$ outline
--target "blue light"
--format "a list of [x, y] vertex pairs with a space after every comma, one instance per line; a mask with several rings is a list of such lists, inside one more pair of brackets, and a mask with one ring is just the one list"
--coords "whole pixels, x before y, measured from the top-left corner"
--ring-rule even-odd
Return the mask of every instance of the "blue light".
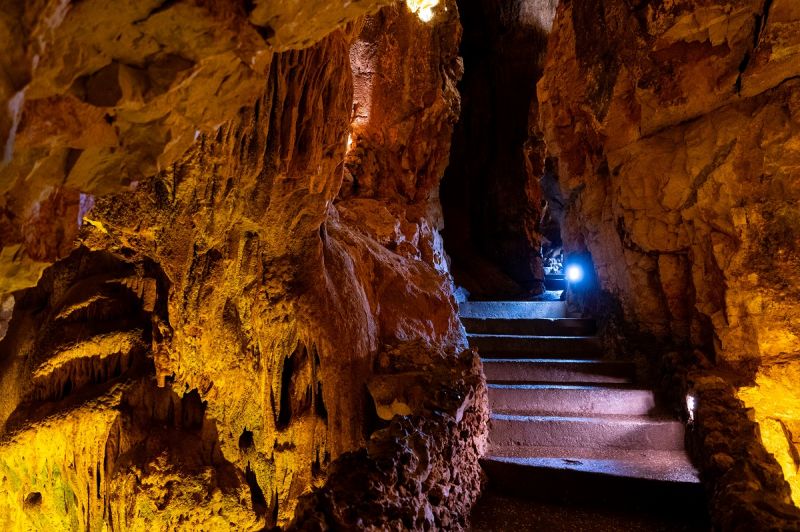
[[565, 274], [567, 280], [571, 283], [577, 283], [581, 281], [584, 276], [584, 272], [582, 268], [577, 265], [573, 264], [568, 266], [567, 266]]

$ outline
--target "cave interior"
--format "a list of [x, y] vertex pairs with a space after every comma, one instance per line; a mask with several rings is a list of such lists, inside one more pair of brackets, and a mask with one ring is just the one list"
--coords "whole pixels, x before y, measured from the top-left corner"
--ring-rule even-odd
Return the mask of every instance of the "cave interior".
[[6, 0], [0, 8], [0, 295], [0, 529], [9, 531], [216, 530], [800, 530], [800, 3], [796, 0], [363, 0], [354, 3], [328, 0]]

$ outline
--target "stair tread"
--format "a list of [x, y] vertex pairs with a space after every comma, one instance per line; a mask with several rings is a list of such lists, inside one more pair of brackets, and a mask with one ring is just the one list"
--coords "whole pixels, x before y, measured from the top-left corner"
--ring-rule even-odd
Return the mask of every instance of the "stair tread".
[[649, 389], [633, 387], [633, 385], [624, 383], [575, 383], [571, 382], [567, 383], [563, 382], [532, 382], [510, 383], [505, 382], [501, 383], [487, 383], [488, 388], [503, 389], [536, 390], [564, 390], [587, 391], [610, 392], [631, 393], [646, 393], [652, 395], [653, 391]]
[[566, 303], [562, 301], [528, 301], [524, 302], [494, 301], [472, 301], [459, 304], [459, 314], [463, 317], [510, 318], [566, 317]]
[[468, 333], [528, 334], [561, 335], [574, 335], [578, 334], [591, 335], [596, 333], [597, 325], [594, 319], [581, 318], [549, 317], [523, 317], [519, 316], [503, 318], [476, 316], [469, 317], [461, 315], [461, 320]]
[[594, 323], [597, 321], [593, 318], [567, 317], [562, 317], [556, 316], [552, 317], [544, 316], [532, 316], [512, 314], [507, 317], [499, 317], [491, 315], [462, 315], [461, 318], [476, 321], [480, 320], [483, 321], [510, 322], [531, 321], [556, 324], [562, 323], [569, 324]]
[[577, 335], [573, 336], [559, 335], [531, 335], [509, 334], [485, 333], [467, 333], [468, 338], [496, 338], [509, 339], [532, 340], [540, 340], [544, 339], [551, 340], [561, 340], [573, 342], [578, 341], [598, 340], [597, 335]]
[[567, 413], [557, 412], [522, 412], [506, 413], [493, 411], [490, 415], [490, 419], [497, 420], [519, 422], [535, 422], [548, 421], [586, 423], [621, 424], [634, 424], [638, 425], [659, 424], [683, 424], [682, 422], [664, 414], [635, 415], [617, 414], [594, 414], [590, 415], [580, 414], [571, 415]]
[[575, 459], [631, 460], [636, 461], [661, 458], [666, 459], [672, 458], [676, 460], [689, 461], [687, 453], [683, 450], [622, 449], [608, 448], [554, 447], [538, 446], [490, 446], [486, 456], [526, 458], [533, 457], [541, 457]]
[[607, 475], [696, 484], [700, 482], [697, 471], [683, 450], [657, 450], [637, 449], [633, 450], [611, 449], [594, 449], [546, 447], [493, 447], [484, 459], [509, 463], [525, 467], [569, 470]]
[[510, 357], [498, 357], [496, 358], [482, 358], [483, 363], [491, 362], [492, 364], [503, 363], [546, 364], [575, 364], [588, 365], [592, 364], [603, 365], [625, 365], [630, 366], [634, 363], [626, 360], [608, 360], [601, 358], [540, 358], [532, 357], [528, 358]]
[[[542, 380], [538, 381], [524, 380], [517, 381], [509, 379], [504, 380], [487, 378], [487, 385], [536, 385], [545, 386], [553, 384], [553, 381]], [[629, 381], [609, 382], [601, 382], [588, 380], [580, 381], [575, 380], [568, 382], [571, 384], [588, 387], [598, 384], [608, 384], [621, 386], [634, 386], [634, 383]], [[630, 388], [634, 390], [639, 388]]]
[[494, 364], [499, 363], [547, 364], [555, 364], [564, 365], [569, 364], [592, 365], [618, 365], [633, 366], [634, 362], [625, 361], [607, 360], [599, 358], [585, 359], [573, 359], [565, 358], [561, 359], [541, 358], [519, 358], [513, 357], [507, 358], [499, 357], [497, 358], [482, 358], [483, 363], [490, 363]]
[[515, 384], [487, 384], [492, 411], [521, 414], [530, 413], [545, 413], [577, 415], [648, 415], [656, 410], [655, 394], [650, 390], [638, 388], [629, 384], [615, 385], [578, 385], [573, 383]]
[[595, 359], [554, 358], [482, 358], [487, 383], [494, 384], [540, 385], [551, 383], [573, 384], [579, 386], [604, 385], [615, 387], [631, 387], [636, 379], [636, 365], [630, 362], [607, 361]]

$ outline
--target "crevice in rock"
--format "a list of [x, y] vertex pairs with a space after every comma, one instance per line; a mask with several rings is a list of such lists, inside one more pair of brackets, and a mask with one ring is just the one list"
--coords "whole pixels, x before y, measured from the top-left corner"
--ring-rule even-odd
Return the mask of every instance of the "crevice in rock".
[[697, 175], [692, 180], [690, 195], [681, 207], [681, 209], [686, 209], [692, 207], [697, 203], [698, 191], [708, 180], [713, 172], [723, 164], [735, 147], [738, 139], [734, 139], [718, 149], [714, 155], [710, 163], [703, 167]]
[[271, 525], [274, 525], [278, 523], [280, 512], [280, 504], [277, 490], [273, 492], [272, 502], [270, 510], [271, 510], [269, 514], [271, 518]]
[[173, 6], [179, 3], [179, 0], [163, 0], [160, 4], [155, 7], [146, 15], [140, 19], [132, 21], [134, 25], [145, 21], [157, 14], [163, 12], [167, 10]]
[[737, 94], [741, 94], [742, 82], [742, 77], [747, 68], [750, 61], [751, 56], [750, 52], [746, 52], [744, 56], [738, 67], [739, 74], [738, 75], [734, 85], [735, 91]]
[[774, 0], [765, 0], [760, 14], [756, 16], [753, 49], [757, 48], [760, 42], [762, 36], [767, 26], [770, 10]]
[[368, 439], [373, 432], [386, 425], [386, 422], [381, 419], [377, 412], [377, 408], [366, 384], [363, 387], [362, 398], [363, 396], [363, 417], [364, 421], [362, 434], [365, 439]]
[[291, 396], [292, 380], [294, 372], [295, 357], [294, 354], [284, 359], [281, 372], [280, 390], [276, 421], [276, 429], [283, 430], [287, 429], [292, 419], [292, 405]]
[[41, 492], [31, 492], [24, 498], [24, 506], [27, 508], [33, 508], [41, 506], [43, 498]]
[[323, 386], [321, 381], [317, 381], [317, 387], [315, 397], [315, 412], [317, 416], [322, 420], [327, 423], [328, 417], [328, 413], [324, 402], [323, 395]]
[[251, 469], [249, 463], [245, 470], [245, 478], [247, 483], [250, 488], [252, 507], [254, 512], [258, 515], [263, 516], [267, 514], [268, 506], [263, 491], [258, 483], [255, 472]]
[[245, 428], [239, 438], [238, 445], [240, 450], [245, 451], [249, 451], [254, 447], [254, 443], [253, 432], [248, 430]]

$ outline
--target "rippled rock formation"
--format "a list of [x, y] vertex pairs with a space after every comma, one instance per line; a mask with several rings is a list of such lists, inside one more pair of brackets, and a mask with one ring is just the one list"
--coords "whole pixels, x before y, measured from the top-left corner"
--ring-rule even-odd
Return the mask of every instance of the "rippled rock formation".
[[[0, 344], [0, 428], [0, 525], [8, 529], [260, 529], [290, 523], [298, 497], [323, 484], [344, 453], [364, 447], [374, 431], [414, 425], [428, 440], [431, 473], [418, 477], [426, 517], [412, 526], [462, 527], [480, 488], [479, 456], [485, 436], [485, 396], [480, 366], [466, 351], [440, 238], [437, 189], [448, 155], [451, 129], [459, 108], [458, 10], [452, 1], [433, 8], [434, 20], [426, 24], [403, 4], [376, 10], [387, 2], [158, 2], [110, 3], [100, 1], [15, 3], [3, 12], [1, 40], [7, 45], [1, 94], [10, 113], [3, 116], [2, 216], [0, 222], [4, 338]], [[405, 359], [423, 360], [440, 377], [390, 423], [377, 415], [384, 397], [373, 397], [367, 384], [388, 367], [402, 366]], [[430, 409], [454, 386], [462, 396], [456, 411]], [[379, 80], [369, 77], [364, 54], [378, 59]], [[402, 459], [402, 446], [382, 448], [380, 459]], [[395, 519], [388, 511], [370, 515], [374, 527]], [[440, 449], [463, 454], [458, 464], [448, 464]], [[452, 466], [460, 469], [457, 489], [447, 474]], [[385, 492], [390, 498], [402, 486], [387, 482]], [[369, 121], [358, 109], [371, 97]], [[450, 372], [458, 360], [467, 360], [460, 371]]]

